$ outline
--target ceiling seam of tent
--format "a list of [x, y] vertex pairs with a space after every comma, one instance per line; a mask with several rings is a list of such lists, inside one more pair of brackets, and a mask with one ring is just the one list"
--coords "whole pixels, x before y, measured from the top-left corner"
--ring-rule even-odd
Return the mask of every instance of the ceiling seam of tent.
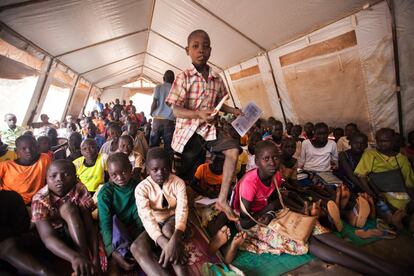
[[131, 71], [139, 68], [143, 66], [144, 65], [135, 65], [124, 68], [120, 70], [107, 75], [103, 77], [102, 77], [95, 82], [96, 84], [109, 80], [114, 77], [117, 76], [124, 74]]
[[149, 30], [146, 29], [142, 29], [137, 31], [132, 32], [119, 36], [115, 37], [105, 40], [92, 44], [76, 49], [69, 51], [56, 55], [57, 58], [74, 53], [80, 51], [90, 48], [91, 48], [104, 44], [115, 41], [120, 39], [138, 34]]
[[156, 73], [157, 73], [162, 76], [165, 74], [160, 72], [159, 71], [145, 65], [142, 67], [150, 70]]
[[252, 39], [236, 28], [220, 17], [211, 11], [195, 0], [190, 0], [190, 1], [202, 9], [207, 12], [221, 22], [231, 29], [236, 32], [251, 43], [255, 45], [257, 47], [262, 51], [266, 51], [266, 48], [262, 46], [258, 43]]
[[6, 10], [13, 9], [21, 7], [25, 7], [26, 6], [48, 1], [50, 0], [30, 0], [25, 2], [15, 3], [11, 4], [0, 7], [0, 13]]
[[[152, 29], [150, 31], [164, 39], [168, 41], [182, 49], [185, 50], [185, 47], [174, 41]], [[221, 70], [223, 70], [223, 68], [209, 61], [207, 62], [212, 65]]]
[[114, 61], [111, 62], [97, 67], [91, 69], [87, 71], [80, 73], [83, 74], [87, 74], [93, 71], [106, 67], [128, 59], [141, 55], [146, 53], [145, 51], [143, 52], [137, 53], [121, 59]]
[[[148, 26], [147, 30], [148, 28], [147, 38], [146, 36], [145, 51], [147, 55], [148, 52], [148, 48], [150, 32], [152, 25], [153, 17], [155, 8], [156, 0], [153, 0], [152, 3], [151, 12], [149, 18]], [[145, 65], [146, 58], [146, 54], [145, 56], [144, 54], [143, 63]]]
[[173, 67], [178, 70], [183, 71], [184, 71], [184, 70], [164, 60], [152, 54], [147, 51], [146, 54], [147, 54], [152, 57], [158, 60], [163, 62], [168, 65]]

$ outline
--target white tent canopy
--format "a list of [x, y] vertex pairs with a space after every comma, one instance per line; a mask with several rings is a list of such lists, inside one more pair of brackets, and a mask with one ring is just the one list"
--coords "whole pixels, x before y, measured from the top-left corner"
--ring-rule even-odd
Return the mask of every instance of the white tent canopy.
[[[363, 129], [370, 132], [379, 127], [386, 126], [398, 129], [398, 115], [392, 34], [392, 15], [385, 1], [363, 0], [317, 0], [301, 1], [261, 0], [257, 1], [241, 0], [117, 0], [107, 1], [93, 0], [19, 1], [8, 0], [0, 2], [1, 38], [15, 46], [27, 50], [28, 42], [32, 53], [43, 54], [64, 65], [99, 89], [114, 88], [142, 76], [157, 82], [162, 82], [163, 73], [169, 69], [177, 73], [191, 64], [184, 51], [188, 34], [195, 29], [204, 29], [210, 34], [213, 49], [210, 63], [226, 80], [236, 105], [241, 106], [256, 97], [256, 93], [265, 93], [258, 100], [263, 106], [266, 115], [295, 122], [304, 123], [305, 117], [312, 121], [327, 120], [330, 125], [343, 126], [345, 122], [356, 121], [364, 125]], [[391, 2], [395, 7], [400, 60], [403, 117], [405, 130], [411, 129], [414, 116], [413, 64], [413, 28], [410, 23], [414, 8], [413, 2], [408, 0], [396, 0]], [[345, 40], [347, 47], [325, 52], [323, 42], [351, 32], [355, 32], [354, 43]], [[334, 61], [339, 64], [339, 71], [344, 73], [344, 79], [336, 74], [334, 79], [343, 83], [325, 85], [323, 75], [331, 70]], [[346, 106], [344, 102], [348, 96], [363, 100], [351, 102], [355, 106]], [[325, 109], [330, 106], [336, 110], [310, 110], [303, 105]], [[315, 104], [299, 100], [305, 98], [323, 103]], [[319, 54], [312, 54], [311, 45], [319, 49]], [[300, 50], [301, 57], [287, 56]], [[355, 80], [352, 85], [345, 85], [348, 80]], [[334, 94], [327, 96], [324, 87]], [[283, 65], [280, 59], [288, 59]]]

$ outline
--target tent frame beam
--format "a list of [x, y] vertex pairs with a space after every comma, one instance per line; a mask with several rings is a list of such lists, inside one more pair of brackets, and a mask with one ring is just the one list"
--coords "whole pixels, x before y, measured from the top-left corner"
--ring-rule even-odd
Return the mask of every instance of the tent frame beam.
[[70, 91], [69, 98], [65, 106], [64, 112], [62, 114], [61, 121], [64, 121], [65, 117], [66, 117], [70, 107], [72, 103], [73, 97], [74, 99], [74, 94], [76, 93], [76, 89], [81, 77], [81, 75], [77, 75], [76, 79], [73, 86]]
[[282, 102], [282, 101], [278, 87], [274, 73], [274, 69], [267, 51], [265, 54], [267, 61], [269, 64], [273, 83], [278, 97], [278, 100], [282, 114], [285, 125], [286, 127], [287, 123], [287, 120]]
[[79, 115], [82, 115], [86, 117], [85, 115], [85, 111], [87, 103], [89, 99], [91, 92], [93, 88], [93, 84], [91, 83], [88, 93], [84, 101], [82, 111], [81, 109], [81, 114]]
[[262, 46], [249, 37], [220, 17], [211, 11], [195, 0], [191, 0], [191, 2], [208, 13], [212, 16], [231, 29], [236, 32], [251, 43], [257, 47], [262, 51], [266, 51], [266, 48]]
[[[34, 120], [34, 118], [37, 112], [38, 107], [39, 109], [39, 104], [42, 97], [45, 92], [44, 90], [49, 79], [49, 77], [52, 67], [53, 62], [54, 64], [54, 59], [50, 58], [47, 65], [45, 70], [44, 73], [45, 74], [43, 78], [41, 76], [37, 82], [41, 81], [40, 86], [36, 85], [36, 86], [33, 97], [34, 97], [38, 90], [38, 94], [36, 98], [32, 98], [31, 102], [35, 99], [35, 103], [28, 118], [27, 123], [28, 126], [31, 126]], [[37, 90], [36, 88], [40, 87]]]
[[118, 60], [96, 67], [89, 70], [81, 73], [83, 75], [87, 74], [91, 72], [105, 67], [108, 66], [112, 65], [117, 63], [131, 58], [134, 57], [147, 53], [145, 52], [140, 52]]
[[74, 53], [80, 51], [90, 48], [91, 48], [104, 44], [115, 41], [120, 39], [138, 34], [149, 30], [146, 28], [144, 29], [143, 29], [125, 34], [120, 36], [115, 37], [105, 40], [79, 48], [72, 50], [56, 55], [57, 58]]
[[124, 68], [118, 71], [105, 76], [99, 79], [95, 82], [96, 84], [97, 85], [102, 82], [109, 80], [114, 77], [122, 75], [126, 73], [128, 73], [139, 68], [143, 67], [143, 64], [139, 65], [136, 65], [130, 66], [126, 68]]
[[182, 71], [184, 70], [166, 61], [165, 60], [158, 57], [148, 52], [144, 52], [148, 55], [168, 65], [175, 68], [176, 69], [180, 71]]
[[399, 130], [400, 134], [404, 134], [403, 115], [402, 105], [401, 86], [400, 76], [401, 74], [400, 70], [399, 57], [399, 53], [397, 37], [396, 22], [394, 5], [393, 0], [386, 0], [387, 4], [389, 8], [391, 16], [392, 38], [393, 42], [394, 62], [395, 73], [396, 85], [395, 93], [396, 93], [398, 113], [398, 118]]
[[30, 0], [25, 2], [15, 3], [11, 4], [0, 7], [0, 13], [6, 10], [18, 8], [27, 6], [43, 2], [46, 2], [50, 0]]
[[224, 70], [222, 70], [223, 76], [224, 74], [225, 81], [227, 85], [228, 91], [231, 97], [232, 102], [234, 107], [237, 107], [232, 93], [231, 90], [228, 80], [228, 79]]
[[[180, 48], [184, 50], [186, 50], [186, 47], [184, 47], [178, 43], [167, 37], [157, 32], [152, 29], [150, 31], [155, 34], [164, 39], [170, 42]], [[208, 64], [210, 64], [215, 67], [221, 70], [223, 70], [223, 68], [209, 61], [208, 60]]]

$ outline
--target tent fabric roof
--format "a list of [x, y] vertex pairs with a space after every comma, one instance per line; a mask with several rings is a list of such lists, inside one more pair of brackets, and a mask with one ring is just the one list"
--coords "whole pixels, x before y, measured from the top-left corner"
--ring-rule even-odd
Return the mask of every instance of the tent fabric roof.
[[284, 44], [298, 37], [359, 10], [367, 3], [372, 4], [378, 2], [373, 0], [313, 0], [303, 1], [261, 0], [257, 1], [243, 0], [173, 0], [77, 0], [35, 1], [8, 0], [0, 2], [0, 21], [16, 32], [68, 66], [98, 87], [103, 88], [123, 82], [139, 76], [146, 76], [152, 80], [161, 82], [164, 70], [171, 69], [176, 73], [188, 67], [190, 62], [184, 51], [188, 34], [192, 31], [200, 28], [206, 30], [211, 37], [213, 50], [210, 62], [218, 70], [226, 69], [264, 52]]

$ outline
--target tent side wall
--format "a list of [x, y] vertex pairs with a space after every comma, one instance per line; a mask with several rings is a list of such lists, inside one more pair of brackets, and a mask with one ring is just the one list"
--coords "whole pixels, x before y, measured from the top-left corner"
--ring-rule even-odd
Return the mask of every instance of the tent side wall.
[[[350, 122], [356, 122], [364, 132], [372, 134], [376, 130], [382, 127], [390, 127], [398, 131], [398, 115], [397, 100], [395, 94], [395, 78], [390, 11], [385, 1], [347, 17], [280, 47], [269, 52], [270, 59], [281, 97], [284, 110], [288, 121], [303, 124], [307, 121], [324, 121], [331, 126], [343, 127]], [[264, 102], [263, 108], [265, 117], [271, 115], [282, 121], [283, 120], [274, 84], [270, 81], [271, 71], [264, 54], [226, 70], [226, 75], [229, 76], [230, 85], [234, 90], [239, 103], [242, 107], [250, 99], [260, 103]], [[260, 73], [253, 76], [243, 73], [246, 69], [259, 66]], [[403, 106], [408, 110], [407, 99], [407, 94], [412, 95], [410, 90], [403, 94]], [[413, 116], [404, 111], [406, 125]], [[244, 75], [236, 79], [230, 77], [235, 74]], [[414, 47], [406, 42], [404, 47]], [[412, 74], [405, 79], [412, 80]], [[406, 24], [405, 33], [409, 29]], [[405, 70], [409, 71], [406, 64]], [[408, 16], [402, 18], [407, 20]], [[266, 95], [261, 91], [266, 91]]]

